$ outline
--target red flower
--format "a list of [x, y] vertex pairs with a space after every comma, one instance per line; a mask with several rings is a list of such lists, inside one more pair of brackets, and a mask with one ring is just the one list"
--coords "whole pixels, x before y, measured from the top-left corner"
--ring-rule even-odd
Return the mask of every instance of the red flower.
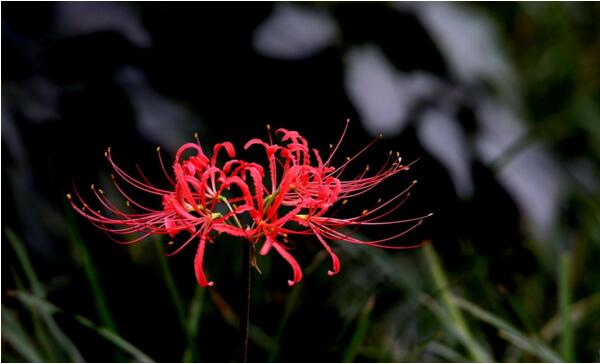
[[[67, 196], [74, 210], [85, 217], [94, 225], [107, 232], [110, 238], [118, 243], [129, 244], [137, 242], [154, 234], [174, 236], [182, 232], [187, 232], [191, 235], [181, 246], [169, 255], [176, 254], [191, 242], [198, 239], [199, 243], [195, 260], [195, 271], [198, 282], [201, 286], [210, 286], [214, 283], [207, 280], [203, 270], [203, 261], [206, 242], [212, 240], [210, 233], [214, 231], [227, 231], [232, 219], [247, 208], [242, 202], [225, 214], [218, 212], [223, 210], [217, 205], [230, 204], [223, 196], [223, 191], [240, 184], [247, 188], [245, 184], [237, 177], [227, 176], [216, 164], [217, 155], [223, 148], [232, 159], [235, 155], [235, 151], [231, 143], [216, 144], [211, 160], [205, 155], [200, 145], [189, 143], [184, 145], [177, 151], [173, 168], [175, 179], [171, 178], [164, 167], [159, 148], [157, 148], [160, 164], [170, 185], [170, 189], [160, 189], [149, 181], [138, 167], [139, 177], [134, 177], [124, 171], [113, 161], [110, 148], [104, 153], [116, 173], [112, 178], [115, 188], [125, 199], [126, 207], [119, 207], [109, 200], [102, 190], [92, 185], [92, 190], [104, 211], [91, 209], [75, 187], [75, 200], [70, 193]], [[162, 199], [162, 209], [154, 209], [146, 207], [132, 198], [121, 185], [120, 180], [137, 190]], [[138, 236], [125, 241], [116, 239], [113, 235], [129, 235], [138, 233]], [[182, 161], [182, 153], [192, 150], [197, 153]], [[128, 211], [132, 205], [141, 211], [137, 213]], [[244, 198], [234, 200], [248, 203], [249, 194]]]
[[[344, 205], [349, 199], [366, 193], [387, 179], [410, 167], [402, 165], [397, 155], [389, 154], [387, 160], [375, 174], [369, 174], [369, 167], [356, 177], [347, 180], [342, 177], [347, 166], [370, 147], [372, 142], [337, 168], [332, 166], [331, 162], [340, 146], [348, 127], [347, 123], [340, 139], [324, 162], [316, 149], [310, 149], [307, 141], [296, 131], [277, 129], [276, 134], [281, 136], [280, 144], [274, 143], [269, 133], [269, 143], [255, 138], [246, 143], [245, 150], [256, 145], [265, 149], [268, 165], [268, 177], [261, 165], [236, 159], [233, 144], [226, 142], [215, 145], [211, 158], [207, 157], [199, 144], [187, 143], [176, 152], [172, 178], [165, 168], [158, 148], [160, 164], [170, 185], [169, 189], [161, 189], [152, 184], [140, 170], [137, 178], [126, 173], [113, 162], [110, 149], [105, 154], [119, 178], [137, 190], [162, 198], [162, 209], [151, 209], [132, 199], [121, 186], [117, 179], [113, 177], [115, 188], [126, 200], [127, 210], [114, 205], [100, 189], [91, 188], [105, 212], [91, 210], [75, 188], [76, 201], [68, 194], [72, 207], [96, 226], [109, 233], [112, 239], [122, 243], [134, 243], [154, 234], [167, 234], [172, 237], [183, 232], [190, 234], [185, 242], [170, 255], [175, 254], [193, 241], [199, 241], [194, 265], [198, 283], [202, 286], [210, 286], [214, 283], [207, 280], [203, 270], [204, 253], [207, 242], [212, 242], [216, 234], [224, 233], [244, 239], [255, 245], [261, 244], [259, 254], [266, 255], [273, 249], [292, 266], [293, 278], [287, 282], [292, 285], [302, 280], [302, 271], [296, 259], [290, 254], [287, 246], [289, 235], [314, 235], [332, 257], [332, 268], [328, 273], [332, 276], [340, 271], [340, 260], [326, 241], [333, 240], [392, 249], [407, 249], [419, 246], [394, 246], [386, 243], [405, 234], [419, 225], [424, 217], [406, 220], [383, 220], [401, 205], [412, 185], [395, 196], [358, 216], [347, 218], [334, 217], [330, 210], [335, 204]], [[410, 227], [383, 239], [367, 241], [354, 237], [356, 229], [361, 226], [389, 225], [412, 223]], [[224, 149], [230, 159], [221, 166], [216, 165], [219, 152]], [[127, 241], [116, 240], [112, 235], [129, 235], [138, 233], [137, 237]], [[195, 153], [184, 160], [183, 154], [190, 151]], [[131, 205], [142, 212], [128, 212]]]
[[[340, 146], [348, 128], [347, 123], [340, 139], [324, 163], [317, 149], [309, 149], [308, 142], [297, 132], [279, 128], [275, 134], [281, 134], [282, 145], [274, 144], [270, 135], [270, 143], [257, 139], [252, 139], [245, 145], [246, 149], [255, 145], [262, 146], [265, 150], [269, 164], [270, 192], [261, 186], [260, 190], [266, 195], [261, 198], [257, 196], [256, 201], [264, 201], [263, 205], [251, 211], [254, 224], [249, 232], [257, 242], [264, 235], [264, 239], [259, 253], [266, 256], [273, 247], [289, 263], [293, 271], [293, 279], [287, 282], [292, 285], [300, 281], [302, 277], [300, 266], [287, 249], [286, 245], [289, 235], [314, 235], [327, 251], [332, 258], [332, 269], [327, 274], [334, 275], [340, 271], [340, 260], [325, 240], [337, 240], [352, 243], [392, 249], [408, 249], [417, 247], [422, 244], [410, 246], [396, 246], [384, 244], [403, 235], [419, 226], [426, 216], [410, 219], [385, 221], [384, 218], [401, 206], [413, 184], [386, 202], [378, 205], [372, 210], [364, 210], [360, 216], [346, 218], [324, 217], [336, 203], [346, 204], [349, 198], [359, 196], [371, 190], [390, 177], [410, 167], [401, 164], [399, 156], [390, 152], [387, 160], [377, 172], [370, 175], [368, 166], [358, 177], [346, 180], [341, 177], [347, 166], [368, 149], [373, 143], [366, 146], [354, 156], [337, 168], [331, 166], [331, 162]], [[370, 241], [361, 240], [353, 236], [358, 227], [412, 223], [411, 227], [386, 238]], [[316, 162], [311, 162], [311, 150]], [[345, 232], [341, 230], [349, 228], [353, 229]], [[306, 228], [299, 230], [297, 226]]]

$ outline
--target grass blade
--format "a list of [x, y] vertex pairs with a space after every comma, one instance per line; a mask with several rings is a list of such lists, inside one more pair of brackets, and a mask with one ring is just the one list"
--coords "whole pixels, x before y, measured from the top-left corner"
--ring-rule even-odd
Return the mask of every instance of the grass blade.
[[[584, 320], [587, 316], [600, 311], [600, 292], [572, 304], [569, 313], [569, 319], [574, 325]], [[543, 326], [540, 335], [545, 341], [549, 342], [561, 332], [561, 319], [560, 315], [556, 315]]]
[[[233, 328], [238, 329], [239, 327], [239, 318], [232, 308], [225, 300], [221, 294], [213, 287], [209, 290], [209, 296], [216, 309], [221, 315], [226, 323]], [[274, 344], [273, 339], [260, 328], [251, 324], [249, 331], [249, 339], [258, 346], [267, 351], [271, 351]]]
[[370, 314], [374, 306], [375, 302], [375, 297], [371, 296], [368, 300], [359, 316], [356, 329], [344, 354], [342, 362], [348, 363], [353, 362], [366, 335], [367, 331], [370, 321]]
[[[38, 312], [28, 307], [27, 311], [29, 312], [30, 316], [33, 326], [35, 338], [41, 347], [46, 356], [48, 362], [57, 362], [57, 355], [55, 345], [52, 344], [41, 320]], [[17, 273], [15, 269], [11, 266], [11, 272], [14, 278], [15, 285], [18, 290], [26, 290], [26, 287]]]
[[5, 228], [5, 234], [13, 249], [16, 254], [20, 264], [24, 272], [28, 282], [31, 289], [34, 294], [41, 297], [45, 295], [45, 291], [35, 272], [22, 242], [13, 231], [9, 228]]
[[[34, 296], [43, 299], [46, 293], [43, 285], [37, 276], [25, 249], [21, 241], [11, 229], [6, 228], [5, 233], [24, 271]], [[73, 362], [84, 362], [83, 357], [73, 342], [69, 338], [60, 328], [55, 321], [52, 316], [45, 311], [40, 311], [41, 317], [52, 337], [68, 355]]]
[[499, 330], [500, 336], [523, 350], [540, 358], [548, 362], [562, 362], [562, 358], [538, 338], [531, 338], [522, 333], [506, 321], [476, 305], [464, 299], [457, 296], [451, 296], [452, 301], [459, 307], [482, 321], [487, 323]]
[[[191, 347], [186, 348], [184, 355], [184, 362], [193, 362], [194, 358], [193, 356], [195, 350], [197, 352], [196, 341], [197, 337], [203, 309], [204, 305], [204, 299], [206, 290], [198, 285], [196, 287], [194, 296], [190, 305], [188, 325], [187, 328], [190, 337]], [[196, 354], [196, 360], [199, 360], [199, 353]]]
[[561, 326], [560, 341], [560, 351], [564, 359], [568, 362], [575, 362], [574, 339], [574, 332], [572, 322], [570, 319], [570, 315], [572, 296], [571, 278], [572, 257], [571, 252], [567, 250], [560, 252], [558, 285], [559, 301], [559, 310]]
[[426, 346], [425, 350], [430, 353], [437, 356], [447, 362], [464, 362], [462, 363], [469, 361], [464, 356], [457, 352], [453, 349], [439, 342], [435, 341], [430, 343]]
[[301, 292], [302, 286], [296, 285], [291, 289], [286, 301], [284, 311], [283, 317], [280, 321], [277, 331], [273, 339], [274, 344], [271, 351], [269, 355], [268, 362], [272, 363], [276, 360], [279, 354], [280, 348], [280, 344], [283, 333], [286, 325], [295, 307]]
[[77, 322], [86, 327], [94, 331], [99, 335], [111, 343], [116, 347], [131, 355], [136, 361], [146, 363], [150, 363], [154, 362], [149, 356], [114, 332], [108, 329], [103, 327], [99, 327], [92, 322], [88, 319], [78, 315], [73, 316]]
[[446, 309], [447, 310], [455, 328], [454, 330], [474, 361], [481, 362], [489, 362], [493, 361], [491, 356], [475, 339], [470, 330], [463, 316], [451, 298], [451, 293], [448, 287], [448, 282], [442, 265], [434, 249], [431, 244], [427, 244], [423, 248], [425, 255], [432, 277]]
[[43, 362], [42, 356], [33, 343], [32, 343], [17, 319], [14, 314], [3, 305], [2, 304], [1, 311], [2, 339], [9, 343], [14, 349], [18, 353], [28, 362]]
[[[186, 339], [187, 346], [183, 354], [183, 361], [186, 361], [186, 355], [188, 360], [195, 361], [199, 355], [195, 344], [195, 340], [190, 336], [190, 329], [184, 313], [185, 311], [170, 268], [168, 262], [161, 249], [161, 239], [158, 237], [154, 237], [154, 244], [161, 269], [162, 276], [174, 306], [181, 329]], [[188, 351], [191, 354], [186, 354]]]
[[98, 274], [91, 257], [88, 249], [85, 243], [81, 237], [77, 228], [73, 220], [73, 213], [68, 209], [65, 214], [67, 217], [67, 224], [70, 238], [81, 261], [86, 277], [90, 285], [96, 307], [97, 313], [100, 320], [103, 325], [113, 331], [118, 332], [116, 325], [108, 308], [107, 302], [103, 292]]
[[[135, 359], [140, 362], [154, 362], [151, 358], [136, 347], [112, 331], [104, 327], [99, 327], [90, 320], [80, 315], [73, 315], [72, 318], [81, 325], [93, 331], [120, 349], [129, 354]], [[65, 312], [61, 309], [45, 299], [36, 296], [24, 291], [12, 291], [8, 293], [13, 296], [26, 306], [34, 307], [48, 315], [53, 315], [61, 313], [65, 314]]]

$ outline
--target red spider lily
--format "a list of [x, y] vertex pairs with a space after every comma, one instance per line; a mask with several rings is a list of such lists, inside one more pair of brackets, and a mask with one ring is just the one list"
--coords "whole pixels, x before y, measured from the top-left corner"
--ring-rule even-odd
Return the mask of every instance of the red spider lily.
[[[293, 271], [293, 279], [287, 282], [292, 285], [300, 281], [302, 277], [300, 266], [286, 248], [287, 237], [292, 234], [303, 235], [315, 235], [331, 257], [333, 269], [327, 272], [332, 276], [340, 271], [340, 260], [325, 240], [337, 240], [352, 243], [392, 249], [408, 249], [420, 246], [396, 246], [384, 244], [409, 232], [418, 226], [426, 216], [411, 219], [386, 221], [382, 219], [401, 206], [413, 184], [386, 202], [378, 205], [372, 210], [366, 210], [359, 216], [348, 218], [324, 217], [333, 205], [339, 202], [346, 205], [347, 199], [361, 195], [371, 190], [385, 180], [410, 167], [402, 165], [399, 156], [390, 152], [387, 160], [376, 173], [368, 176], [369, 166], [357, 177], [346, 180], [341, 177], [347, 166], [368, 149], [373, 143], [369, 144], [339, 167], [335, 168], [330, 164], [341, 144], [348, 128], [347, 123], [340, 139], [326, 161], [322, 161], [318, 150], [311, 149], [316, 163], [311, 163], [311, 151], [306, 140], [297, 132], [279, 128], [275, 134], [281, 134], [282, 145], [274, 144], [270, 135], [270, 143], [257, 139], [252, 139], [245, 145], [246, 149], [254, 145], [263, 146], [267, 155], [271, 185], [270, 193], [261, 185], [260, 191], [266, 195], [256, 197], [256, 201], [261, 201], [261, 205], [252, 210], [253, 227], [246, 231], [257, 240], [264, 235], [264, 241], [259, 253], [265, 256], [273, 247], [289, 263]], [[370, 241], [361, 240], [353, 236], [356, 229], [361, 226], [374, 226], [413, 223], [411, 227], [386, 238]], [[306, 228], [298, 230], [294, 225]]]
[[[177, 151], [173, 165], [174, 179], [168, 174], [157, 147], [161, 167], [170, 185], [168, 189], [161, 189], [152, 184], [138, 167], [139, 178], [129, 175], [113, 162], [110, 149], [105, 154], [119, 179], [138, 190], [162, 198], [162, 209], [151, 209], [132, 199], [114, 176], [113, 181], [117, 191], [124, 197], [128, 208], [132, 205], [142, 211], [135, 213], [128, 212], [112, 203], [100, 189], [91, 188], [105, 212], [90, 209], [75, 188], [76, 201], [68, 194], [72, 207], [96, 226], [108, 233], [112, 240], [125, 244], [134, 243], [154, 234], [167, 234], [172, 237], [185, 231], [190, 235], [183, 244], [170, 255], [175, 254], [193, 241], [199, 240], [194, 266], [197, 280], [201, 286], [210, 286], [214, 283], [207, 280], [203, 270], [203, 262], [206, 243], [213, 241], [214, 235], [224, 233], [244, 239], [255, 246], [262, 243], [259, 254], [266, 255], [273, 248], [289, 263], [293, 271], [293, 279], [287, 281], [291, 286], [301, 280], [302, 272], [298, 263], [288, 250], [287, 244], [289, 235], [314, 235], [330, 255], [333, 267], [327, 274], [334, 275], [340, 271], [340, 260], [329, 245], [327, 240], [337, 240], [355, 244], [394, 249], [407, 249], [419, 246], [395, 246], [388, 243], [414, 229], [427, 216], [406, 220], [383, 220], [403, 204], [412, 185], [395, 196], [358, 216], [347, 218], [334, 217], [330, 210], [335, 204], [344, 205], [349, 199], [367, 193], [385, 180], [410, 167], [401, 164], [399, 157], [391, 153], [376, 173], [370, 174], [368, 165], [358, 176], [348, 179], [342, 177], [347, 166], [370, 147], [372, 142], [336, 169], [331, 163], [345, 136], [348, 127], [347, 123], [342, 135], [325, 162], [317, 150], [309, 148], [308, 141], [295, 131], [279, 129], [275, 133], [282, 136], [280, 144], [274, 143], [269, 132], [269, 143], [255, 138], [246, 143], [245, 150], [256, 145], [264, 148], [268, 162], [268, 177], [261, 165], [236, 159], [233, 144], [226, 142], [215, 145], [211, 158], [206, 156], [199, 143], [186, 143]], [[410, 227], [386, 238], [370, 241], [362, 240], [354, 236], [358, 227], [413, 223]], [[224, 150], [230, 159], [221, 166], [216, 165], [220, 150]], [[112, 235], [126, 235], [129, 239], [125, 241], [116, 240]], [[190, 150], [194, 155], [183, 158]]]
[[[240, 204], [225, 214], [218, 211], [217, 205], [223, 204], [223, 191], [237, 185], [247, 189], [246, 184], [238, 177], [227, 176], [216, 164], [216, 159], [221, 149], [225, 149], [230, 158], [235, 157], [235, 151], [230, 142], [216, 145], [211, 159], [205, 155], [200, 145], [189, 143], [184, 145], [177, 151], [173, 168], [175, 179], [171, 178], [165, 168], [158, 148], [159, 161], [167, 179], [171, 185], [169, 189], [161, 189], [152, 184], [138, 167], [140, 177], [136, 178], [124, 171], [113, 161], [110, 149], [104, 154], [116, 173], [112, 178], [115, 188], [125, 199], [127, 209], [133, 205], [142, 212], [132, 213], [116, 205], [107, 198], [102, 189], [97, 189], [92, 184], [92, 190], [104, 211], [91, 209], [75, 187], [75, 200], [71, 194], [67, 196], [74, 210], [86, 218], [95, 226], [107, 232], [109, 237], [118, 243], [127, 244], [135, 243], [154, 234], [174, 236], [181, 232], [186, 231], [191, 235], [179, 248], [169, 255], [176, 254], [195, 239], [199, 240], [195, 261], [195, 271], [198, 282], [201, 286], [210, 286], [214, 283], [207, 280], [203, 270], [203, 261], [206, 242], [212, 240], [210, 233], [214, 231], [228, 231], [227, 227], [231, 219], [246, 209], [245, 204]], [[151, 209], [134, 200], [121, 186], [120, 179], [133, 188], [162, 199], [162, 209]], [[192, 150], [197, 154], [182, 161], [182, 153]], [[116, 239], [113, 235], [123, 235], [130, 238], [125, 241]], [[248, 193], [242, 200], [250, 204]]]

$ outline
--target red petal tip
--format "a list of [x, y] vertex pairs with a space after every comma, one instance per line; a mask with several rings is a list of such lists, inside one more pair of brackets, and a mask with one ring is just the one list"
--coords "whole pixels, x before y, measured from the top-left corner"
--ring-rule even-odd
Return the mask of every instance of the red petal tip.
[[290, 287], [294, 285], [296, 283], [294, 281], [290, 280], [288, 280], [288, 284]]

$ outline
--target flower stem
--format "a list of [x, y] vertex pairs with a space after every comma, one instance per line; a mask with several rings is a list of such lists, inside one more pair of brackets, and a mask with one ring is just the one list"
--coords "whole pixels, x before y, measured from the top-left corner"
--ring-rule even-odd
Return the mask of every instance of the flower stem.
[[253, 247], [250, 242], [246, 242], [243, 244], [242, 269], [242, 274], [244, 287], [242, 294], [242, 304], [240, 318], [240, 345], [239, 358], [238, 362], [247, 362], [248, 342], [249, 334], [250, 312], [251, 286], [251, 273], [252, 253]]

